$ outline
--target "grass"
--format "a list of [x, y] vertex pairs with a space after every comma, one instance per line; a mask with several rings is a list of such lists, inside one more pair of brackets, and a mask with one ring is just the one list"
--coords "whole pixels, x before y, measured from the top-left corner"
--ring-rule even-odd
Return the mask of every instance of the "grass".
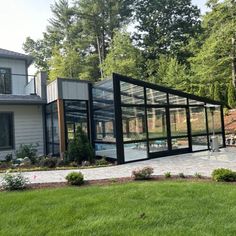
[[48, 189], [34, 190], [22, 192], [0, 192], [0, 235], [16, 235], [20, 236], [35, 235], [103, 235], [111, 236], [112, 235], [176, 235], [236, 235], [236, 226], [235, 222], [236, 216], [236, 185], [202, 182], [192, 182], [181, 180], [177, 181], [163, 181], [157, 182], [151, 181], [120, 184], [116, 183], [108, 186], [76, 187], [70, 187], [54, 189]]

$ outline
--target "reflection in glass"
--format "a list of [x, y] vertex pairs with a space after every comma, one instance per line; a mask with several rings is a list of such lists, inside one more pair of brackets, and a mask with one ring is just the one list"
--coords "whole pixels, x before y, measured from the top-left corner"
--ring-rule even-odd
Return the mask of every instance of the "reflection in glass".
[[183, 137], [185, 138], [176, 138], [172, 139], [172, 148], [173, 150], [178, 149], [190, 148], [189, 147], [189, 142], [187, 137]]
[[144, 87], [139, 86], [131, 83], [123, 82], [121, 80], [120, 84], [121, 102], [121, 103], [126, 104], [144, 104]]
[[95, 152], [97, 156], [106, 157], [117, 159], [116, 148], [116, 144], [111, 144], [99, 143], [95, 143]]
[[151, 88], [146, 88], [147, 104], [167, 104], [167, 93], [162, 92], [157, 90], [149, 89]]
[[97, 140], [107, 142], [114, 142], [116, 141], [115, 134], [115, 127], [114, 129], [115, 121], [114, 100], [113, 85], [112, 81], [107, 80], [93, 88], [93, 111], [95, 126], [95, 140]]
[[212, 112], [211, 108], [207, 108], [208, 120], [209, 133], [213, 134], [213, 119], [212, 115], [214, 115], [214, 131], [217, 132], [222, 132], [221, 115], [221, 110], [219, 106], [218, 108], [212, 109], [214, 110], [212, 114]]
[[186, 105], [187, 103], [187, 98], [178, 96], [173, 94], [169, 94], [169, 103], [172, 104], [179, 105], [183, 104], [181, 105]]
[[134, 107], [122, 107], [122, 113], [123, 133], [123, 140], [126, 141], [137, 140], [141, 140], [146, 139], [146, 132], [145, 117], [145, 113], [144, 108]]
[[204, 102], [199, 101], [195, 100], [189, 99], [189, 105], [204, 105]]
[[147, 143], [145, 142], [138, 142], [134, 143], [124, 144], [124, 152], [125, 160], [126, 162], [131, 161], [146, 159], [148, 158], [147, 153]]
[[195, 136], [197, 137], [192, 137], [192, 150], [195, 151], [205, 150], [209, 148], [208, 147], [207, 136]]
[[171, 108], [170, 110], [170, 114], [171, 132], [171, 136], [182, 136], [187, 135], [187, 124], [186, 109], [184, 108]]
[[166, 137], [167, 135], [166, 116], [166, 112], [165, 108], [149, 108], [147, 109], [148, 125], [149, 139], [154, 138], [162, 137]]
[[206, 125], [205, 108], [203, 107], [190, 107], [190, 116], [191, 126], [192, 134], [207, 134]]
[[152, 153], [166, 151], [168, 150], [168, 144], [166, 139], [162, 139], [164, 140], [150, 140], [149, 143], [149, 152]]
[[76, 131], [78, 127], [81, 127], [84, 132], [88, 135], [88, 117], [87, 112], [88, 114], [87, 107], [87, 103], [84, 101], [66, 101], [68, 100], [64, 101], [65, 119], [67, 130], [67, 143], [69, 140], [73, 140], [75, 137]]

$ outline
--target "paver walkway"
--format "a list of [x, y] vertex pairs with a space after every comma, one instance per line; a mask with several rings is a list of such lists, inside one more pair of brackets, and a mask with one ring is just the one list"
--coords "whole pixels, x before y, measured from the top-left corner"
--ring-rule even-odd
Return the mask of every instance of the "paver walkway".
[[[222, 150], [218, 153], [212, 153], [208, 151], [204, 152], [185, 154], [160, 158], [121, 165], [116, 166], [77, 170], [72, 171], [81, 171], [84, 175], [86, 180], [92, 180], [107, 179], [125, 177], [130, 177], [132, 172], [135, 168], [139, 168], [147, 166], [150, 166], [154, 168], [154, 175], [161, 175], [166, 172], [170, 172], [174, 175], [176, 174], [183, 173], [186, 175], [193, 175], [197, 172], [204, 176], [210, 176], [212, 171], [217, 168], [229, 168], [236, 171], [236, 148], [227, 148]], [[54, 171], [47, 171], [27, 172], [23, 173], [25, 177], [28, 177], [31, 183], [40, 183], [65, 182], [65, 176], [73, 170], [56, 170]], [[1, 175], [0, 178], [1, 181]]]

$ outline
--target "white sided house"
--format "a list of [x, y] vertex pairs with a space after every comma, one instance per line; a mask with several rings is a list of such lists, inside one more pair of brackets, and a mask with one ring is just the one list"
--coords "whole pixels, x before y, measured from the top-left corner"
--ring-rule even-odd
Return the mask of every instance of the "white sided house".
[[46, 76], [43, 72], [36, 77], [28, 75], [28, 68], [33, 61], [32, 57], [0, 48], [0, 159], [4, 159], [7, 154], [11, 154], [15, 155], [15, 151], [19, 148], [21, 144], [26, 145], [24, 144], [31, 145], [29, 144], [37, 145], [38, 154], [41, 155], [45, 154], [45, 143], [44, 136], [45, 138], [44, 106], [46, 103]]

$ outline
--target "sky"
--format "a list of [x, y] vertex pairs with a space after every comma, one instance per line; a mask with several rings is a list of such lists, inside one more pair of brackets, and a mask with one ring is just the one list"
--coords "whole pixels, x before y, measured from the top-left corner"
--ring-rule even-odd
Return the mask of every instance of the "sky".
[[[48, 19], [52, 16], [51, 14], [50, 5], [54, 3], [55, 0], [0, 0], [0, 10], [1, 8], [0, 17], [0, 48], [2, 48], [23, 53], [22, 45], [28, 35], [35, 40], [42, 37], [42, 32], [46, 31], [46, 26], [48, 23]], [[206, 0], [193, 0], [193, 3], [199, 7], [203, 14], [206, 10], [205, 4]]]

